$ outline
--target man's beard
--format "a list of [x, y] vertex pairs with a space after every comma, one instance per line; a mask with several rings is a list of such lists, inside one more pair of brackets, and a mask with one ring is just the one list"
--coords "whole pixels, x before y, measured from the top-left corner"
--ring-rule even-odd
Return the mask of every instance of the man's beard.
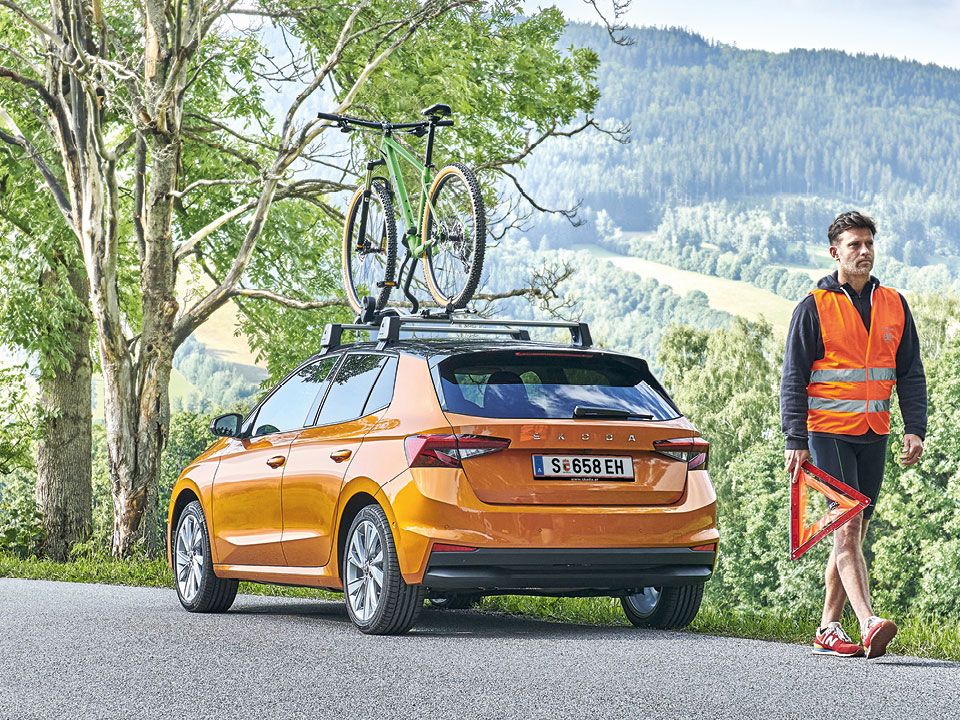
[[841, 267], [845, 275], [850, 276], [869, 276], [873, 266], [873, 261], [869, 260], [863, 264], [859, 264], [859, 259], [847, 262], [841, 262]]

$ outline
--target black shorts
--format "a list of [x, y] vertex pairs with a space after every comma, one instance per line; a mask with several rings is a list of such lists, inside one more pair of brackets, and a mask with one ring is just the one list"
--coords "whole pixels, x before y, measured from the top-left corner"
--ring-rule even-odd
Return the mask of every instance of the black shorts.
[[827, 437], [810, 435], [808, 442], [813, 464], [867, 496], [871, 502], [863, 512], [864, 518], [868, 519], [872, 516], [882, 484], [886, 457], [887, 437], [874, 442], [864, 443], [847, 442], [838, 436]]

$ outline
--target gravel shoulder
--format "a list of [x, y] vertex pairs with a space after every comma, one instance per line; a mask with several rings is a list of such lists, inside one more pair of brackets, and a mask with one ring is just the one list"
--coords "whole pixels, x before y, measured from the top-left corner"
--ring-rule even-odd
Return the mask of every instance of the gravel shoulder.
[[0, 718], [404, 718], [419, 716], [442, 718], [806, 718], [822, 716], [868, 718], [956, 718], [960, 697], [960, 664], [892, 655], [872, 661], [814, 657], [805, 646], [672, 632], [554, 623], [473, 611], [424, 611], [412, 634], [401, 637], [365, 637], [352, 627], [341, 602], [240, 596], [229, 614], [197, 615], [183, 612], [172, 590], [0, 579]]

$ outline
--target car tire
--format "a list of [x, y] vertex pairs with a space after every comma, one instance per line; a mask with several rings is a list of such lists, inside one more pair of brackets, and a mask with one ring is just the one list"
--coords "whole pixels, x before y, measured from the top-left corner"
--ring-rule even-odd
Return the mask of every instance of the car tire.
[[469, 609], [475, 606], [479, 603], [483, 596], [475, 593], [450, 593], [452, 594], [440, 595], [429, 598], [430, 605], [433, 609], [446, 610], [456, 610]]
[[423, 605], [424, 589], [423, 585], [407, 585], [401, 574], [394, 541], [387, 516], [379, 505], [372, 504], [363, 508], [354, 519], [347, 534], [342, 569], [345, 603], [351, 620], [362, 633], [374, 635], [391, 635], [407, 633], [413, 625]]
[[678, 629], [688, 626], [698, 613], [702, 601], [704, 589], [703, 583], [689, 585], [644, 588], [640, 593], [621, 597], [621, 604], [627, 617], [633, 625], [638, 627], [664, 629]]
[[224, 612], [230, 608], [236, 598], [239, 580], [220, 578], [214, 574], [209, 535], [201, 504], [195, 499], [184, 508], [178, 519], [176, 532], [173, 538], [172, 558], [174, 571], [174, 582], [178, 597], [183, 607], [190, 612], [209, 613]]

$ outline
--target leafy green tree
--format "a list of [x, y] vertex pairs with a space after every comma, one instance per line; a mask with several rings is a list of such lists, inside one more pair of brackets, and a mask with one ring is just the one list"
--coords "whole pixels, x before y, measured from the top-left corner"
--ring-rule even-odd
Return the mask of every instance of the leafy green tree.
[[[72, 544], [83, 540], [91, 529], [91, 404], [90, 389], [91, 367], [90, 339], [92, 330], [83, 263], [77, 238], [66, 228], [49, 196], [37, 190], [31, 166], [21, 149], [0, 143], [0, 234], [4, 239], [0, 246], [0, 342], [27, 355], [37, 378], [37, 392], [23, 401], [37, 405], [35, 443], [35, 498], [44, 526], [44, 552], [51, 557], [64, 560]], [[14, 122], [4, 112], [0, 99], [0, 134]], [[37, 129], [42, 126], [35, 117], [22, 118], [23, 126]]]
[[[692, 416], [701, 432], [711, 441], [711, 463], [722, 470], [738, 451], [778, 431], [777, 401], [779, 382], [779, 358], [782, 352], [774, 337], [771, 325], [765, 321], [753, 323], [736, 316], [729, 328], [706, 333], [681, 327], [668, 329], [663, 338], [658, 363], [663, 369], [668, 388], [680, 408]], [[731, 484], [736, 484], [738, 478], [731, 478]]]
[[[175, 349], [230, 299], [267, 300], [302, 311], [341, 307], [341, 299], [329, 297], [329, 277], [280, 278], [258, 262], [260, 250], [277, 241], [291, 258], [307, 245], [302, 234], [290, 237], [288, 227], [303, 227], [305, 214], [289, 219], [284, 205], [305, 206], [315, 219], [305, 222], [332, 247], [331, 231], [341, 221], [329, 194], [348, 189], [355, 159], [329, 139], [329, 125], [315, 118], [315, 108], [395, 118], [446, 94], [462, 122], [458, 133], [447, 133], [439, 152], [475, 163], [486, 178], [507, 177], [545, 138], [597, 128], [591, 117], [571, 129], [569, 123], [596, 103], [596, 53], [573, 48], [562, 52], [555, 47], [564, 22], [554, 8], [521, 19], [519, 2], [381, 0], [357, 3], [266, 2], [238, 9], [232, 2], [178, 4], [161, 0], [44, 6], [34, 0], [3, 0], [4, 16], [0, 31], [1, 141], [21, 152], [81, 247], [104, 384], [109, 472], [115, 511], [112, 544], [114, 554], [127, 555], [142, 534], [143, 512], [156, 504], [162, 450], [169, 432], [169, 380]], [[267, 59], [263, 46], [267, 26], [250, 21], [251, 16], [267, 19], [291, 40], [289, 57]], [[178, 276], [193, 280], [194, 297], [178, 298]], [[280, 113], [269, 104], [264, 87], [279, 89]], [[44, 131], [32, 131], [27, 118], [42, 118]], [[285, 324], [266, 325], [265, 339]], [[531, 202], [535, 200], [516, 183], [516, 190]], [[301, 258], [317, 257], [311, 248]]]
[[38, 555], [42, 550], [45, 538], [43, 520], [33, 500], [35, 488], [31, 447], [34, 436], [34, 419], [26, 397], [25, 374], [22, 368], [0, 369], [0, 551], [25, 556]]

